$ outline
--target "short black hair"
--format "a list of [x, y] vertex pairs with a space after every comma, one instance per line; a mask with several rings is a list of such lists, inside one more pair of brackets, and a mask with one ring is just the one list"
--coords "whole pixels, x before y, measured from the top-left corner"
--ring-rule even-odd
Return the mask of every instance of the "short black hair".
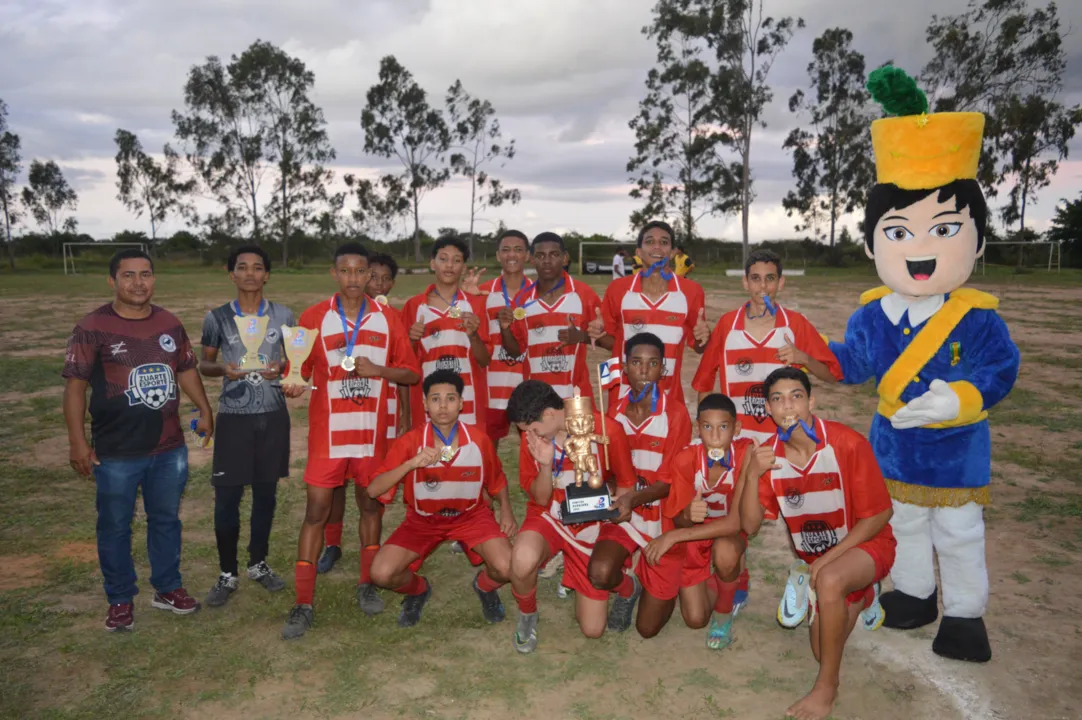
[[378, 253], [369, 257], [369, 266], [380, 265], [389, 269], [393, 281], [396, 278], [399, 270], [397, 262], [390, 255], [382, 253]]
[[894, 184], [876, 184], [869, 193], [865, 207], [864, 238], [868, 250], [874, 252], [875, 228], [882, 217], [890, 210], [901, 210], [923, 200], [935, 192], [939, 193], [937, 201], [941, 203], [954, 198], [956, 211], [968, 208], [976, 226], [978, 251], [983, 245], [987, 219], [987, 203], [978, 181], [970, 179], [963, 179], [954, 181], [939, 188], [923, 190], [905, 190]]
[[457, 393], [461, 396], [464, 391], [464, 382], [461, 376], [457, 372], [447, 369], [439, 369], [426, 376], [423, 382], [423, 392], [426, 397], [434, 385], [447, 384], [454, 386]]
[[799, 368], [791, 367], [782, 367], [771, 372], [763, 383], [764, 398], [769, 399], [770, 394], [774, 385], [783, 380], [794, 380], [799, 382], [803, 387], [806, 392], [810, 395], [812, 387], [808, 374]]
[[519, 424], [530, 424], [540, 420], [545, 409], [560, 410], [564, 408], [564, 402], [555, 389], [543, 381], [529, 379], [522, 382], [514, 389], [508, 401], [506, 413], [508, 422]]
[[527, 236], [522, 231], [511, 229], [502, 231], [497, 238], [497, 249], [501, 246], [503, 241], [508, 238], [514, 238], [521, 239], [527, 251], [530, 249], [530, 242]]
[[154, 271], [154, 265], [153, 260], [148, 253], [139, 248], [126, 248], [120, 250], [114, 254], [110, 260], [109, 267], [110, 278], [115, 279], [120, 265], [123, 260], [130, 259], [144, 259], [148, 261], [152, 272]]
[[366, 248], [360, 242], [347, 242], [337, 247], [334, 254], [333, 262], [336, 264], [338, 258], [347, 255], [357, 255], [365, 258], [369, 258], [369, 254]]
[[470, 260], [470, 252], [466, 243], [459, 237], [450, 235], [446, 235], [438, 238], [434, 243], [431, 250], [431, 258], [435, 259], [439, 251], [448, 247], [453, 247], [459, 250], [462, 254], [465, 261]]
[[269, 273], [271, 270], [271, 261], [269, 256], [266, 251], [257, 245], [251, 244], [243, 245], [233, 250], [228, 257], [227, 264], [228, 271], [232, 273], [235, 269], [236, 263], [240, 255], [245, 254], [256, 254], [261, 258], [265, 271]]
[[532, 253], [539, 243], [554, 243], [558, 245], [563, 252], [567, 252], [566, 246], [563, 237], [556, 233], [546, 231], [535, 236], [530, 247]]
[[647, 223], [640, 231], [637, 237], [636, 243], [636, 247], [641, 248], [645, 236], [648, 231], [658, 228], [663, 230], [668, 233], [671, 242], [675, 242], [675, 234], [672, 227], [666, 222], [659, 220], [655, 220]]
[[734, 401], [726, 395], [719, 393], [713, 393], [706, 396], [699, 401], [698, 405], [696, 419], [700, 418], [703, 412], [710, 411], [718, 411], [725, 412], [731, 415], [734, 419], [737, 418], [737, 411]]
[[663, 360], [665, 356], [665, 346], [663, 342], [657, 335], [647, 332], [642, 332], [634, 335], [625, 342], [624, 353], [625, 358], [629, 360], [632, 350], [639, 345], [649, 345], [655, 347], [659, 352]]
[[782, 261], [781, 257], [772, 251], [765, 249], [758, 249], [750, 252], [745, 264], [745, 278], [749, 275], [751, 267], [755, 264], [762, 263], [774, 264], [780, 278], [783, 272]]

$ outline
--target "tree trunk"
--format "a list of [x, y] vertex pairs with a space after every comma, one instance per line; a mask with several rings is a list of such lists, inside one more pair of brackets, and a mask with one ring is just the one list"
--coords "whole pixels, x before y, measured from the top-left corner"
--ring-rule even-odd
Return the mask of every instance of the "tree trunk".
[[5, 204], [4, 211], [5, 229], [7, 249], [10, 269], [13, 271], [16, 270], [14, 249], [11, 236], [11, 226], [10, 215], [6, 203]]
[[471, 193], [470, 216], [470, 222], [468, 242], [468, 247], [471, 257], [473, 256], [474, 246], [475, 209], [477, 181], [476, 180], [476, 166], [474, 166], [471, 176]]
[[418, 264], [422, 261], [421, 244], [419, 222], [419, 198], [416, 188], [412, 193], [414, 222], [415, 226], [413, 237], [414, 245], [415, 260]]
[[749, 166], [750, 156], [750, 133], [745, 140], [744, 151], [742, 155], [743, 168], [742, 169], [742, 182], [743, 186], [742, 195], [742, 229], [743, 251], [743, 263], [746, 263], [750, 252], [749, 245], [749, 223], [750, 201], [750, 170]]
[[287, 180], [283, 172], [282, 181], [282, 264], [284, 270], [288, 265], [288, 245], [290, 237], [289, 214]]
[[830, 241], [829, 245], [832, 249], [835, 245], [835, 235], [837, 212], [837, 183], [835, 182], [832, 189], [831, 202], [830, 233]]
[[[1030, 172], [1031, 158], [1027, 158], [1025, 168], [1022, 179], [1022, 189], [1020, 207], [1018, 240], [1025, 243], [1025, 214]], [[1024, 264], [1024, 255], [1025, 245], [1019, 245], [1018, 267], [1021, 268]]]

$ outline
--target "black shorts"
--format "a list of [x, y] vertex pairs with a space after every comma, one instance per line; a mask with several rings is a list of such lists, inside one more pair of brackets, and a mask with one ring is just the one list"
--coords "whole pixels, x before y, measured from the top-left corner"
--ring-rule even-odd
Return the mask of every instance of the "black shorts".
[[212, 486], [219, 487], [242, 486], [257, 483], [274, 482], [289, 475], [290, 453], [290, 421], [288, 410], [284, 409], [279, 411], [256, 414], [219, 414], [216, 419], [213, 455]]

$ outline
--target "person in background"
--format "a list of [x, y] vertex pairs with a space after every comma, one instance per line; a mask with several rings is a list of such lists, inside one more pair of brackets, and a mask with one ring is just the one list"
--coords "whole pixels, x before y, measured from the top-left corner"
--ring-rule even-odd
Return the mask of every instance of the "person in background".
[[617, 251], [613, 258], [612, 265], [612, 278], [615, 279], [624, 277], [626, 273], [624, 261], [627, 253], [622, 249]]
[[685, 277], [690, 274], [695, 267], [695, 264], [682, 246], [677, 245], [672, 260], [675, 274], [680, 277]]

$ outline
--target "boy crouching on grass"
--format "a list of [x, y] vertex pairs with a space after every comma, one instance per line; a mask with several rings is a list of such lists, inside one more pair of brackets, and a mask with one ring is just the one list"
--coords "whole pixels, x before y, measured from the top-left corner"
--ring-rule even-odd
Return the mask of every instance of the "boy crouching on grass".
[[809, 600], [811, 648], [821, 668], [810, 694], [789, 708], [786, 716], [806, 720], [821, 720], [830, 714], [837, 696], [844, 645], [862, 611], [874, 602], [876, 584], [889, 573], [895, 557], [896, 541], [889, 523], [893, 511], [891, 499], [869, 441], [860, 433], [842, 424], [816, 418], [808, 375], [795, 367], [774, 370], [763, 383], [768, 410], [778, 428], [775, 438], [755, 448], [749, 456], [748, 486], [741, 499], [742, 529], [750, 536], [758, 532], [763, 519], [783, 518], [799, 557], [810, 565]]
[[[443, 542], [455, 539], [480, 556], [486, 566], [474, 577], [473, 588], [480, 599], [484, 618], [491, 623], [504, 621], [505, 611], [497, 590], [509, 580], [511, 546], [508, 537], [515, 533], [516, 522], [510, 503], [506, 478], [492, 442], [479, 427], [458, 422], [463, 403], [464, 382], [456, 372], [439, 369], [426, 377], [423, 384], [424, 402], [430, 420], [396, 439], [367, 489], [369, 496], [389, 503], [399, 483], [405, 481], [403, 492], [407, 509], [405, 519], [376, 554], [371, 567], [372, 582], [405, 596], [398, 622], [400, 628], [416, 625], [433, 589], [429, 580], [417, 574], [426, 558]], [[500, 522], [482, 499], [482, 491], [499, 500]]]

